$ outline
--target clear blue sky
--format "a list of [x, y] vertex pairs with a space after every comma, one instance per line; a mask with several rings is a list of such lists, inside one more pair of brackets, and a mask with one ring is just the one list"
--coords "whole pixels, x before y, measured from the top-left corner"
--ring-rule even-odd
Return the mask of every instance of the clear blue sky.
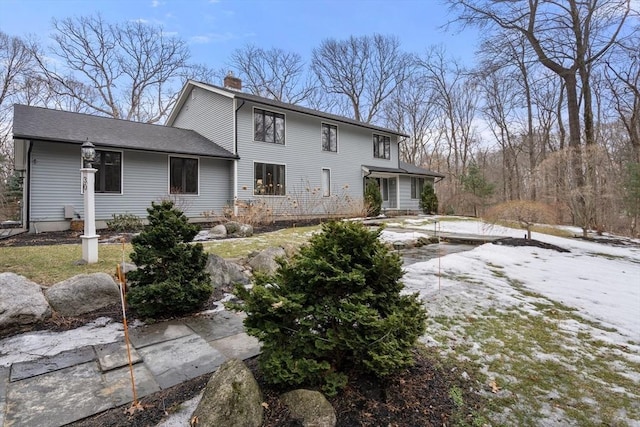
[[326, 38], [344, 39], [351, 35], [390, 34], [398, 36], [405, 51], [422, 54], [428, 45], [443, 44], [449, 54], [467, 64], [472, 63], [477, 33], [472, 31], [445, 30], [441, 28], [451, 18], [441, 0], [197, 0], [0, 0], [0, 30], [14, 36], [36, 35], [45, 43], [51, 28], [51, 19], [87, 15], [100, 12], [108, 22], [121, 22], [129, 20], [143, 20], [162, 26], [166, 32], [178, 35], [189, 43], [193, 56], [193, 62], [203, 63], [215, 69], [222, 68], [234, 49], [249, 43], [265, 48], [276, 47], [295, 52], [308, 59], [313, 48]]

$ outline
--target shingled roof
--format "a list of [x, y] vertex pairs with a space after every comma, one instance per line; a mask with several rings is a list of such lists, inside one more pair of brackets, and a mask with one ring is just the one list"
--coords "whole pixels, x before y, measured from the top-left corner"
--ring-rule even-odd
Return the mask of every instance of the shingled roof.
[[214, 142], [194, 131], [160, 125], [156, 125], [98, 116], [15, 104], [14, 109], [13, 132], [14, 138], [82, 144], [88, 139], [97, 146], [101, 146], [149, 151], [232, 159], [238, 157], [221, 147]]

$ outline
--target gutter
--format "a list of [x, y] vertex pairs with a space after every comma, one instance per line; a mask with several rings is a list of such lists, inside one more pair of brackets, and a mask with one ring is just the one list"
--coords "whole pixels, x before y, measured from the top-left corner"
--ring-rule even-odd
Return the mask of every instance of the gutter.
[[23, 200], [25, 205], [24, 210], [23, 226], [28, 232], [30, 229], [30, 198], [31, 176], [31, 161], [32, 149], [33, 145], [31, 140], [28, 141], [29, 146], [27, 152], [26, 177], [25, 176], [26, 184], [25, 186], [25, 181], [23, 181]]

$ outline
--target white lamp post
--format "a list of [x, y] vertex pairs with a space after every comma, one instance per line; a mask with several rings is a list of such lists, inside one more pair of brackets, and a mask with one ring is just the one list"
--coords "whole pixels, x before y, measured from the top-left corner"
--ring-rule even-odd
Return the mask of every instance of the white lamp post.
[[83, 260], [90, 264], [98, 262], [98, 235], [96, 235], [95, 220], [95, 203], [94, 190], [95, 174], [97, 170], [92, 167], [92, 163], [95, 158], [95, 146], [88, 140], [82, 144], [81, 152], [82, 154], [83, 166], [81, 169], [82, 184], [84, 196], [84, 235], [80, 236], [82, 243], [82, 256]]

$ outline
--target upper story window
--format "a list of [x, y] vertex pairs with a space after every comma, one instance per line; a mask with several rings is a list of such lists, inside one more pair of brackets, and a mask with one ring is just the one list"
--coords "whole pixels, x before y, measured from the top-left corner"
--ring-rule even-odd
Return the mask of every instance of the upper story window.
[[92, 166], [97, 169], [95, 176], [95, 193], [122, 193], [122, 170], [121, 166], [122, 152], [96, 150], [96, 155]]
[[329, 124], [322, 123], [322, 150], [330, 152], [337, 152], [337, 126]]
[[285, 145], [285, 118], [284, 114], [269, 111], [256, 108], [254, 110], [254, 141], [260, 141]]
[[170, 157], [170, 178], [169, 182], [170, 190], [170, 194], [198, 194], [198, 159], [194, 158]]
[[381, 135], [373, 134], [373, 152], [375, 158], [387, 159], [391, 159], [390, 148], [390, 137]]

